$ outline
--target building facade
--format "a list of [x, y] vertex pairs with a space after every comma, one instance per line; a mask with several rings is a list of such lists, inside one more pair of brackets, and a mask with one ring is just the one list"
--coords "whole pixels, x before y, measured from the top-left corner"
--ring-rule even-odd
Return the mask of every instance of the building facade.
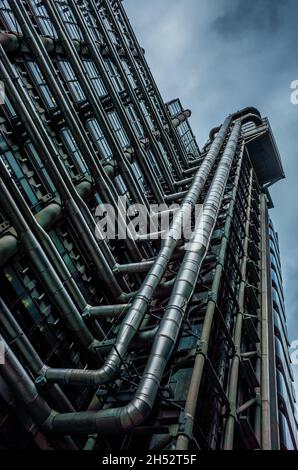
[[[228, 115], [221, 126], [212, 130], [205, 146], [200, 150], [189, 123], [190, 111], [183, 108], [179, 100], [164, 103], [120, 0], [0, 0], [0, 79], [2, 83], [0, 166], [0, 345], [0, 448], [5, 449], [96, 449], [105, 452], [140, 448], [149, 450], [250, 449], [297, 449], [297, 425], [277, 236], [268, 213], [273, 206], [268, 187], [284, 177], [281, 161], [269, 122], [253, 107]], [[143, 236], [129, 228], [126, 237], [106, 237], [97, 223], [106, 215], [97, 208], [112, 207], [117, 215], [117, 226], [131, 227], [140, 210], [122, 212], [124, 196], [128, 207], [139, 204], [156, 236]], [[193, 230], [190, 242], [176, 233], [189, 210]], [[164, 235], [159, 212], [168, 214], [170, 226]], [[202, 205], [202, 215], [197, 224], [193, 216], [196, 204]]]

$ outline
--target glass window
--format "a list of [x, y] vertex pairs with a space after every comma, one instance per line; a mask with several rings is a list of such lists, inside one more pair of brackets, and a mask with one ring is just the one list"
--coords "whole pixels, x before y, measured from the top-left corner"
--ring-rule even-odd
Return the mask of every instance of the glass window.
[[58, 65], [63, 77], [67, 83], [69, 89], [73, 97], [76, 102], [80, 102], [86, 99], [83, 91], [70, 64], [68, 61], [64, 60], [59, 60]]
[[26, 143], [24, 148], [37, 172], [38, 172], [40, 176], [43, 180], [46, 190], [46, 192], [53, 193], [57, 192], [56, 191], [55, 187], [46, 169], [45, 168], [43, 163], [38, 154], [34, 145], [30, 142], [29, 142], [27, 143]]
[[119, 142], [123, 148], [129, 146], [129, 141], [125, 132], [117, 115], [116, 112], [112, 112], [108, 114], [108, 117], [116, 136]]
[[5, 97], [5, 101], [3, 106], [5, 110], [10, 118], [16, 117], [17, 115], [13, 106], [11, 103], [10, 99], [6, 96]]
[[136, 161], [131, 164], [132, 171], [140, 185], [143, 189], [145, 191], [147, 191], [147, 189], [145, 185], [145, 183], [142, 172], [141, 172], [139, 167]]
[[126, 186], [121, 175], [118, 175], [114, 180], [117, 187], [120, 195], [125, 195], [128, 191]]
[[73, 162], [75, 163], [77, 168], [79, 172], [84, 174], [88, 172], [88, 169], [86, 164], [78, 147], [77, 143], [74, 138], [70, 130], [70, 129], [66, 128], [66, 127], [61, 130], [61, 137], [64, 144], [73, 158]]
[[103, 96], [107, 94], [107, 92], [101, 78], [100, 77], [97, 71], [95, 64], [90, 60], [83, 60], [83, 65], [88, 77], [89, 77], [92, 82], [93, 90], [97, 91], [96, 92], [99, 96]]
[[57, 107], [56, 102], [49, 88], [46, 83], [42, 74], [41, 71], [36, 63], [32, 61], [27, 61], [26, 64], [27, 68], [32, 79], [35, 83], [37, 86], [37, 88], [40, 93], [42, 99], [47, 107], [52, 109]]
[[126, 60], [122, 60], [122, 65], [124, 69], [124, 71], [133, 89], [134, 88], [136, 87], [136, 84], [130, 69], [127, 61]]
[[152, 167], [155, 173], [159, 180], [163, 181], [163, 176], [161, 172], [160, 171], [159, 167], [151, 150], [149, 148], [146, 153]]
[[80, 7], [87, 24], [89, 32], [92, 36], [93, 40], [97, 41], [102, 42], [102, 36], [98, 30], [97, 26], [96, 21], [88, 5], [88, 3], [83, 0], [81, 0], [81, 7]]
[[57, 34], [53, 25], [50, 19], [49, 18], [47, 11], [42, 1], [38, 0], [30, 0], [30, 3], [31, 9], [35, 17], [36, 21], [37, 24], [42, 34], [49, 36], [53, 38], [57, 38]]
[[170, 113], [171, 116], [175, 116], [176, 115], [182, 111], [182, 107], [179, 101], [180, 100], [176, 100], [168, 104], [168, 109]]
[[130, 106], [126, 108], [126, 110], [128, 115], [131, 123], [138, 137], [140, 138], [144, 135], [142, 127], [137, 116], [133, 107], [131, 106]]
[[17, 21], [10, 8], [8, 0], [2, 0], [0, 3], [0, 10], [1, 18], [3, 22], [4, 26], [7, 31], [16, 32], [21, 32], [21, 29]]
[[15, 155], [10, 151], [6, 151], [2, 156], [3, 161], [10, 170], [16, 180], [22, 191], [23, 195], [31, 207], [33, 207], [37, 205], [39, 201], [31, 185], [29, 184], [21, 166], [15, 157]]
[[102, 11], [101, 10], [101, 15], [105, 28], [105, 29], [108, 33], [110, 37], [110, 38], [114, 44], [117, 44], [118, 42], [117, 38], [110, 22], [106, 16], [104, 15]]
[[144, 115], [151, 130], [154, 130], [154, 124], [152, 120], [151, 115], [149, 113], [144, 101], [140, 101], [140, 105]]
[[112, 153], [110, 148], [96, 119], [90, 119], [87, 121], [87, 125], [90, 132], [93, 140], [95, 144], [102, 156], [103, 156], [104, 160], [110, 160], [112, 157]]
[[54, 3], [56, 4], [61, 17], [62, 18], [69, 36], [70, 36], [71, 39], [83, 40], [83, 37], [79, 27], [70, 9], [66, 0], [59, 0]]
[[115, 89], [119, 92], [123, 91], [124, 89], [124, 87], [121, 79], [117, 69], [114, 64], [111, 60], [106, 60], [105, 62], [107, 71], [114, 85]]

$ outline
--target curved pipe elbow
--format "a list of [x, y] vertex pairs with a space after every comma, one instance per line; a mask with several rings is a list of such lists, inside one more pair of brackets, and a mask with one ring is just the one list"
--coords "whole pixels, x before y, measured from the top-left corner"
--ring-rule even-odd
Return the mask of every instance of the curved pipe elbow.
[[45, 381], [53, 382], [61, 384], [79, 386], [96, 387], [105, 384], [109, 382], [117, 375], [118, 369], [111, 364], [107, 363], [98, 370], [68, 369], [64, 369], [46, 368], [43, 372], [43, 376]]
[[119, 415], [121, 427], [122, 432], [128, 432], [138, 426], [142, 424], [150, 414], [152, 410], [152, 406], [142, 399], [136, 396], [129, 404], [122, 408]]
[[[246, 107], [241, 110], [236, 112], [231, 115], [232, 120], [234, 121], [240, 119], [242, 123], [243, 124], [244, 124], [251, 121], [254, 122], [257, 126], [261, 124], [262, 122], [262, 118], [260, 113], [258, 109], [254, 107]], [[211, 130], [209, 134], [209, 138], [211, 141], [214, 139], [215, 135], [220, 129], [221, 126], [217, 126], [212, 129]]]
[[150, 414], [153, 407], [140, 398], [136, 398], [131, 402], [122, 408], [101, 410], [97, 412], [89, 411], [77, 413], [70, 413], [62, 414], [52, 413], [44, 424], [48, 432], [57, 435], [65, 435], [69, 434], [74, 435], [86, 435], [94, 433], [104, 433], [110, 435], [114, 435], [127, 433], [144, 422]]

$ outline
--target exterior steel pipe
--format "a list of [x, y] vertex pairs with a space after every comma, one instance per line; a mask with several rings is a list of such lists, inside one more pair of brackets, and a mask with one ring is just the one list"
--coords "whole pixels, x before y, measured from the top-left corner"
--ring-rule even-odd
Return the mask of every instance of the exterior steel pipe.
[[[85, 41], [90, 51], [90, 54], [104, 81], [105, 85], [110, 96], [112, 97], [113, 103], [117, 111], [131, 142], [137, 159], [143, 171], [145, 178], [155, 197], [158, 203], [163, 203], [163, 192], [162, 188], [154, 176], [154, 173], [140, 143], [140, 142], [125, 111], [124, 111], [120, 101], [119, 95], [114, 86], [109, 75], [106, 70], [106, 67], [102, 58], [95, 46], [94, 41], [90, 33], [84, 17], [75, 2], [69, 2], [69, 6], [81, 30]], [[109, 43], [109, 37], [106, 33], [104, 27], [101, 31], [112, 52], [111, 41]], [[97, 14], [97, 10], [93, 10], [98, 25], [100, 25], [101, 19]], [[130, 90], [129, 82], [122, 74], [122, 81], [126, 82], [128, 93]], [[114, 59], [119, 68], [119, 59], [114, 54]], [[138, 103], [137, 99], [133, 100], [134, 105]], [[133, 99], [131, 93], [129, 98]], [[163, 168], [166, 174], [166, 168]], [[92, 5], [92, 1], [90, 1], [90, 5]]]
[[[87, 222], [82, 213], [79, 207], [86, 207], [85, 203], [80, 197], [74, 187], [55, 147], [46, 132], [39, 118], [32, 120], [29, 110], [34, 113], [32, 102], [25, 92], [22, 86], [19, 82], [19, 78], [14, 72], [0, 44], [0, 57], [3, 59], [0, 62], [0, 74], [6, 85], [6, 89], [9, 94], [12, 103], [18, 110], [27, 132], [34, 145], [39, 149], [41, 158], [49, 174], [53, 181], [64, 204], [65, 209], [77, 232], [81, 240], [83, 240], [96, 267], [101, 280], [106, 283], [114, 297], [120, 299], [124, 299], [124, 295], [94, 237]], [[6, 66], [8, 66], [11, 76], [7, 73]]]
[[[5, 50], [9, 54], [15, 54], [19, 53], [23, 54], [30, 53], [31, 51], [22, 33], [6, 32], [1, 31], [0, 34], [0, 42]], [[53, 38], [46, 36], [40, 36], [42, 42], [48, 53], [53, 54], [62, 54], [62, 48], [59, 43], [59, 41]], [[74, 48], [75, 47], [79, 53], [85, 56], [89, 54], [88, 53], [85, 44], [80, 41], [73, 39]]]
[[[2, 159], [0, 157], [0, 175], [4, 182], [20, 212], [29, 229], [36, 238], [56, 271], [60, 277], [63, 284], [75, 301], [77, 306], [83, 309], [87, 304], [68, 269], [62, 260], [59, 253], [47, 232], [46, 227], [48, 224], [48, 217], [44, 217], [44, 213], [39, 219], [39, 223], [32, 213], [19, 189], [9, 173]], [[45, 228], [40, 224], [41, 220], [45, 226]]]
[[191, 183], [193, 178], [193, 175], [192, 177], [186, 178], [182, 180], [178, 181], [174, 183], [176, 188], [178, 186], [185, 186]]
[[[187, 155], [175, 129], [172, 125], [171, 119], [160, 93], [150, 69], [145, 58], [143, 50], [140, 46], [124, 9], [120, 1], [117, 1], [117, 6], [133, 42], [138, 53], [138, 57], [144, 68], [153, 88], [160, 107], [163, 113], [165, 120], [169, 126], [171, 136], [185, 167], [188, 168], [189, 164]], [[115, 29], [119, 31], [119, 26], [115, 20], [109, 1], [103, 0], [105, 7], [110, 13], [110, 17]], [[125, 51], [126, 55], [132, 59], [130, 50], [125, 41], [122, 41], [122, 45]], [[157, 115], [150, 98], [149, 99], [152, 113], [155, 114], [156, 122], [160, 124], [160, 119]], [[140, 77], [140, 86], [145, 89], [143, 93], [148, 96], [146, 88], [144, 88], [142, 79]], [[134, 64], [133, 59], [131, 61], [133, 66]], [[121, 31], [119, 35], [121, 39]], [[137, 70], [136, 73], [140, 74]]]
[[[106, 28], [93, 0], [90, 0], [90, 5], [98, 27], [106, 42], [113, 57], [113, 59], [118, 69], [121, 73], [121, 78], [125, 86], [129, 93], [130, 98], [136, 111], [137, 111], [146, 135], [148, 138], [150, 146], [156, 159], [170, 191], [173, 191], [173, 177], [158, 146], [156, 136], [154, 131], [152, 131], [144, 115], [134, 89], [127, 77], [126, 73], [115, 49], [113, 42], [106, 32]], [[173, 164], [178, 177], [181, 173], [181, 168], [177, 159], [173, 159]], [[158, 132], [159, 135], [165, 137], [165, 133], [163, 129], [163, 133]], [[130, 55], [131, 51], [127, 49], [127, 54]], [[118, 38], [121, 42], [121, 37]], [[160, 131], [161, 127], [159, 127]]]
[[[148, 207], [148, 202], [146, 198], [142, 193], [135, 180], [126, 161], [123, 150], [117, 141], [102, 105], [100, 101], [94, 92], [92, 85], [86, 73], [82, 67], [79, 55], [73, 45], [65, 31], [65, 27], [63, 22], [57, 13], [57, 9], [51, 0], [47, 0], [45, 3], [48, 14], [55, 27], [57, 34], [73, 68], [77, 74], [77, 78], [88, 100], [94, 114], [103, 130], [104, 134], [117, 162], [120, 171], [127, 187], [136, 203], [142, 203], [144, 207]], [[137, 261], [135, 254], [139, 251], [135, 245], [135, 253], [131, 252], [132, 257]], [[129, 250], [133, 244], [133, 240], [127, 240]], [[122, 124], [127, 132], [127, 121]], [[119, 104], [117, 111], [122, 113], [122, 108]], [[150, 174], [150, 169], [146, 167], [148, 172], [144, 174]], [[95, 47], [96, 55], [98, 55], [98, 51]], [[146, 161], [142, 162], [146, 165]]]
[[74, 303], [65, 289], [58, 275], [37, 240], [35, 236], [30, 229], [18, 207], [4, 183], [0, 177], [1, 201], [1, 205], [8, 219], [11, 220], [18, 234], [22, 247], [26, 248], [26, 251], [39, 276], [43, 283], [45, 288], [48, 292], [51, 299], [65, 320], [75, 336], [80, 342], [82, 346], [86, 348], [92, 353], [96, 355], [95, 347], [99, 346], [99, 342], [95, 340], [85, 324], [80, 313], [77, 309]]
[[[17, 237], [13, 229], [9, 229], [0, 239], [0, 267], [4, 265], [7, 261], [17, 253], [19, 249], [19, 245]], [[61, 216], [62, 210], [61, 206], [57, 203], [53, 202], [47, 206], [43, 209], [38, 212], [35, 216], [36, 220], [45, 232], [49, 231], [56, 221], [58, 221]], [[84, 184], [88, 182], [83, 182], [76, 186], [77, 191], [81, 194], [80, 187], [86, 185]], [[8, 185], [10, 190], [12, 190], [9, 183], [5, 181], [4, 172], [2, 175], [4, 182]], [[5, 166], [6, 173], [8, 172]], [[0, 171], [2, 166], [0, 165]]]
[[[182, 167], [175, 152], [175, 149], [168, 135], [164, 132], [163, 123], [154, 106], [138, 69], [135, 64], [135, 61], [132, 55], [131, 48], [127, 45], [126, 41], [122, 39], [122, 35], [118, 24], [113, 15], [111, 6], [107, 0], [103, 2], [105, 8], [109, 15], [109, 18], [118, 35], [119, 40], [130, 63], [130, 65], [134, 73], [138, 80], [138, 85], [140, 88], [152, 115], [154, 118], [155, 123], [161, 136], [163, 136], [163, 141], [165, 145], [165, 148], [171, 160], [178, 172], [177, 177], [181, 180], [181, 175]], [[157, 88], [148, 66], [145, 60], [141, 49], [135, 37], [135, 46], [138, 52], [139, 58], [144, 63], [146, 71], [157, 96], [160, 100], [160, 104], [166, 121], [169, 126], [172, 137], [185, 167], [188, 168], [188, 159], [185, 151], [179, 139], [175, 128], [172, 127], [171, 119]], [[95, 6], [92, 11], [96, 11]], [[93, 6], [95, 2], [92, 0]]]
[[[266, 199], [268, 198], [265, 194], [261, 194], [260, 203], [261, 229], [261, 245], [261, 261], [260, 259], [262, 295], [260, 319], [257, 331], [261, 340], [261, 349], [260, 354], [257, 360], [256, 368], [259, 372], [260, 385], [261, 387], [260, 402], [256, 414], [256, 424], [255, 428], [263, 450], [280, 450], [280, 432], [278, 428], [278, 412], [277, 385], [276, 380], [270, 378], [270, 368], [276, 367], [274, 353], [275, 345], [271, 343], [275, 338], [271, 335], [274, 328], [274, 321], [272, 309], [273, 302], [272, 293], [269, 297], [267, 293], [271, 291], [270, 257], [271, 255], [269, 247], [269, 217]], [[295, 449], [298, 448], [296, 443]]]
[[237, 193], [239, 186], [240, 174], [243, 158], [243, 144], [236, 174], [235, 181], [230, 204], [227, 215], [224, 230], [224, 235], [220, 250], [219, 257], [212, 285], [212, 290], [215, 298], [209, 301], [206, 312], [202, 331], [200, 339], [201, 348], [196, 355], [190, 384], [185, 404], [184, 413], [187, 419], [187, 425], [188, 433], [179, 435], [177, 441], [176, 450], [188, 450], [190, 437], [193, 429], [198, 397], [200, 388], [205, 361], [207, 357], [210, 333], [215, 313], [216, 301], [218, 294], [228, 243], [228, 239], [231, 229]]
[[[98, 192], [103, 195], [105, 200], [116, 208], [117, 202], [110, 191], [113, 185], [108, 179], [106, 173], [102, 167], [100, 161], [96, 161], [84, 136], [85, 131], [79, 121], [75, 117], [76, 113], [62, 85], [58, 87], [59, 79], [55, 68], [48, 57], [46, 50], [36, 30], [32, 27], [26, 11], [22, 4], [12, 1], [10, 5], [24, 32], [24, 34], [37, 60], [54, 96], [63, 112], [69, 125], [72, 130], [77, 142], [78, 147], [84, 156], [95, 181]], [[138, 252], [138, 248], [131, 238], [126, 239], [129, 250], [134, 260], [138, 261], [141, 257]], [[126, 173], [129, 171], [123, 157], [122, 168], [125, 168]], [[81, 74], [82, 80], [86, 81], [85, 73], [81, 69]], [[96, 102], [93, 94], [91, 103]], [[82, 88], [87, 92], [87, 84]], [[102, 115], [99, 121], [102, 122]], [[108, 128], [108, 136], [110, 131]], [[142, 197], [140, 196], [143, 203]]]
[[[55, 414], [57, 412], [52, 411], [48, 404], [40, 395], [35, 385], [32, 381], [30, 377], [21, 364], [2, 336], [0, 334], [0, 340], [4, 346], [4, 364], [0, 364], [0, 372], [6, 383], [8, 383], [16, 398], [18, 403], [23, 405], [26, 414], [28, 414], [40, 427], [45, 432], [49, 432], [49, 427], [47, 424], [47, 420], [51, 414]], [[64, 441], [68, 449], [77, 450], [77, 446], [71, 439], [66, 436]]]
[[[5, 32], [1, 31], [0, 34], [0, 42], [4, 49], [8, 53], [19, 53], [17, 52], [25, 53], [29, 53], [30, 49], [27, 45], [23, 35], [18, 33], [9, 32]], [[48, 37], [42, 37], [42, 41], [48, 52], [50, 52], [55, 49], [55, 41]]]
[[180, 126], [180, 124], [181, 124], [187, 120], [191, 115], [191, 111], [189, 110], [185, 110], [173, 117], [172, 118], [172, 125], [176, 128]]
[[102, 319], [102, 318], [106, 318], [117, 317], [122, 315], [128, 311], [131, 307], [131, 304], [120, 304], [118, 305], [113, 305], [93, 306], [89, 306], [84, 310], [83, 315], [84, 318], [90, 318], [92, 317]]
[[181, 236], [180, 231], [186, 216], [189, 216], [191, 211], [194, 207], [205, 184], [226, 137], [231, 123], [231, 118], [227, 117], [220, 131], [216, 137], [206, 157], [196, 175], [184, 201], [179, 210], [174, 216], [167, 238], [163, 242], [162, 247], [143, 283], [119, 329], [114, 350], [109, 355], [103, 367], [97, 371], [72, 369], [46, 369], [44, 374], [47, 379], [58, 383], [83, 384], [94, 386], [106, 383], [113, 379], [116, 375], [121, 364], [121, 359], [126, 353], [129, 345], [139, 328], [144, 318], [154, 294], [162, 279], [166, 269]]
[[[74, 434], [79, 433], [87, 434], [99, 432], [114, 433], [128, 431], [142, 422], [151, 412], [163, 373], [178, 336], [188, 302], [192, 295], [199, 273], [201, 264], [207, 251], [209, 243], [223, 196], [228, 176], [235, 152], [240, 131], [240, 123], [236, 123], [216, 173], [207, 197], [203, 218], [196, 230], [188, 251], [179, 270], [172, 294], [152, 348], [150, 356], [135, 397], [129, 404], [124, 407], [116, 409], [108, 409], [95, 412], [90, 411], [75, 413], [58, 414], [52, 411], [39, 395], [34, 384], [23, 370], [11, 351], [5, 343], [5, 365], [0, 367], [3, 375], [14, 389], [19, 399], [25, 403], [29, 411], [43, 430], [56, 433], [66, 434], [70, 433]], [[224, 131], [222, 138], [226, 135]]]
[[51, 419], [55, 414], [46, 402], [41, 396], [32, 380], [19, 361], [1, 334], [0, 335], [0, 340], [4, 346], [4, 364], [0, 364], [0, 372], [13, 391], [15, 396], [19, 402], [23, 404], [25, 409], [43, 431], [50, 431], [49, 427], [47, 424], [47, 420]]
[[18, 252], [19, 246], [18, 237], [11, 233], [5, 233], [0, 239], [0, 267], [4, 266], [8, 260]]
[[[81, 292], [51, 239], [46, 230], [49, 223], [49, 219], [54, 215], [54, 220], [57, 213], [57, 209], [58, 205], [52, 203], [50, 213], [47, 217], [42, 210], [43, 214], [39, 213], [34, 217], [16, 184], [10, 175], [4, 163], [0, 157], [0, 174], [6, 186], [9, 190], [16, 204], [21, 211], [22, 215], [28, 226], [40, 244], [49, 260], [60, 277], [61, 280], [83, 316], [91, 312], [98, 312], [111, 306], [92, 306], [88, 305]], [[12, 236], [12, 237], [18, 245], [18, 239]], [[144, 264], [146, 267], [146, 262]], [[122, 305], [121, 303], [118, 307]]]
[[113, 271], [115, 273], [137, 273], [148, 272], [155, 262], [154, 260], [146, 260], [148, 261], [144, 261], [137, 263], [121, 264], [123, 265], [117, 264], [114, 266]]
[[243, 250], [244, 252], [241, 267], [241, 280], [239, 288], [238, 298], [239, 310], [236, 318], [233, 339], [235, 347], [235, 352], [233, 356], [231, 366], [227, 392], [231, 411], [226, 421], [225, 425], [223, 446], [223, 450], [232, 450], [234, 441], [234, 433], [236, 421], [237, 398], [238, 392], [238, 384], [241, 359], [241, 353], [242, 333], [245, 299], [245, 293], [247, 276], [246, 276], [248, 256], [250, 222], [251, 200], [251, 193], [253, 177], [252, 171], [251, 170], [250, 179], [250, 192], [248, 200], [247, 217], [245, 227], [245, 231], [246, 233], [243, 245]]
[[[152, 345], [158, 330], [158, 325], [150, 329], [139, 330], [139, 331], [131, 342], [128, 349], [130, 351], [140, 351], [140, 349], [148, 349]], [[116, 338], [111, 338], [113, 339], [106, 340], [101, 343], [100, 350], [100, 354], [104, 355], [108, 354], [114, 347], [116, 343]]]

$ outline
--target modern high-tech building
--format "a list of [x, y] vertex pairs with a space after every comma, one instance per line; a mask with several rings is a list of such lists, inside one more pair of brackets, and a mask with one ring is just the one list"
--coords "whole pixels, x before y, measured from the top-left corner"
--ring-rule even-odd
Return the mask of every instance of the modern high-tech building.
[[[0, 78], [3, 83], [0, 116], [0, 310], [0, 448], [5, 449], [94, 449], [106, 452], [121, 450], [278, 449], [297, 449], [297, 420], [285, 314], [278, 243], [268, 212], [273, 205], [268, 187], [284, 177], [280, 156], [268, 120], [252, 107], [228, 115], [221, 126], [212, 130], [205, 146], [200, 150], [188, 121], [190, 114], [177, 99], [164, 104], [120, 0], [0, 0]], [[103, 203], [116, 208], [119, 196], [126, 196], [129, 204], [142, 204], [148, 218], [153, 219], [156, 237], [145, 236], [104, 238], [95, 230], [96, 208]], [[197, 204], [203, 204], [203, 214], [195, 225], [191, 242], [176, 235], [183, 216]], [[170, 230], [163, 234], [159, 216], [151, 213], [151, 204], [164, 208], [179, 203], [178, 209], [169, 208]], [[138, 213], [118, 214], [118, 224], [133, 222]]]

